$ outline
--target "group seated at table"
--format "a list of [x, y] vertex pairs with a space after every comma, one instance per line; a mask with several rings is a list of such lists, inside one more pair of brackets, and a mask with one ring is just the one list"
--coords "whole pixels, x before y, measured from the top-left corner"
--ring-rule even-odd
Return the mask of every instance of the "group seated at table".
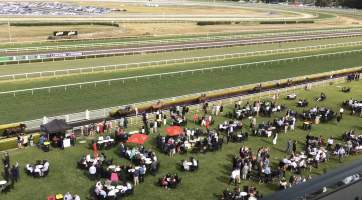
[[353, 130], [346, 131], [342, 136], [343, 140], [346, 141], [346, 146], [345, 144], [346, 149], [346, 153], [349, 154], [353, 154], [357, 153], [362, 152], [362, 134], [359, 134], [355, 132], [355, 130], [351, 129]]
[[319, 163], [324, 162], [328, 160], [327, 156], [330, 154], [328, 152], [324, 147], [326, 144], [322, 136], [318, 137], [312, 136], [308, 134], [306, 137], [306, 149], [304, 154], [308, 157], [307, 164], [314, 164], [314, 165], [317, 169], [319, 165]]
[[287, 100], [294, 100], [298, 97], [297, 96], [294, 92], [293, 94], [288, 94], [286, 97]]
[[142, 182], [144, 175], [148, 172], [155, 176], [157, 171], [158, 171], [160, 164], [156, 155], [155, 152], [150, 150], [146, 149], [142, 146], [137, 147], [129, 148], [121, 144], [120, 147], [120, 156], [123, 158], [129, 159], [136, 166], [130, 169], [130, 165], [126, 171], [126, 172], [131, 173], [135, 173], [139, 172], [140, 176]]
[[315, 101], [319, 102], [324, 101], [327, 97], [325, 93], [321, 92], [321, 93], [319, 97], [315, 97]]
[[184, 116], [189, 112], [189, 107], [187, 106], [174, 106], [169, 109], [169, 110], [171, 114], [171, 115], [175, 115], [183, 117]]
[[97, 147], [97, 149], [102, 150], [107, 150], [111, 148], [115, 145], [115, 140], [109, 136], [99, 136], [97, 140], [98, 141], [92, 141], [92, 145], [94, 143], [96, 143]]
[[180, 126], [186, 126], [187, 124], [187, 120], [185, 115], [183, 116], [178, 115], [174, 113], [171, 113], [170, 117], [171, 121], [171, 125]]
[[231, 117], [232, 118], [241, 120], [247, 118], [251, 116], [256, 116], [258, 112], [259, 113], [263, 116], [268, 116], [270, 117], [272, 113], [279, 112], [285, 109], [285, 105], [278, 105], [273, 102], [267, 101], [256, 101], [251, 104], [248, 102], [243, 106], [242, 107], [240, 103], [236, 103], [234, 107], [233, 113], [228, 113], [227, 117]]
[[341, 91], [345, 93], [349, 93], [351, 90], [351, 88], [349, 87], [342, 87]]
[[186, 159], [182, 161], [181, 162], [181, 166], [184, 171], [194, 171], [198, 169], [199, 167], [199, 161], [194, 158], [195, 157], [190, 157], [187, 161]]
[[297, 103], [297, 107], [307, 107], [309, 103], [306, 99], [299, 99]]
[[[174, 106], [169, 109], [170, 113], [171, 124], [174, 125], [181, 126], [185, 126], [187, 123], [186, 115], [189, 111], [189, 108], [186, 106]], [[159, 118], [158, 120], [159, 124], [162, 124], [159, 122], [161, 122]]]
[[210, 130], [205, 133], [200, 129], [192, 130], [194, 129], [186, 129], [185, 134], [177, 137], [162, 136], [158, 135], [156, 141], [157, 139], [157, 146], [163, 152], [172, 156], [177, 153], [185, 153], [190, 150], [196, 153], [199, 152], [213, 151], [221, 149], [223, 140], [219, 138], [219, 133], [214, 130]]
[[156, 154], [152, 151], [148, 149], [145, 149], [144, 146], [134, 147], [130, 148], [126, 146], [121, 145], [120, 150], [120, 155], [121, 157], [126, 158], [132, 161], [135, 165], [139, 165], [144, 164], [148, 165], [152, 164], [153, 160], [157, 162], [157, 158]]
[[27, 174], [34, 177], [44, 177], [48, 175], [49, 171], [49, 162], [46, 160], [39, 160], [35, 162], [37, 163], [35, 164], [26, 164], [25, 168], [26, 174]]
[[247, 140], [248, 137], [248, 133], [242, 131], [243, 125], [241, 121], [235, 120], [231, 120], [229, 121], [225, 121], [223, 122], [225, 123], [219, 124], [218, 129], [220, 132], [225, 132], [227, 136], [227, 140], [233, 142], [241, 142]]
[[220, 198], [220, 200], [253, 200], [262, 199], [263, 197], [259, 191], [258, 192], [254, 186], [246, 186], [242, 192], [240, 188], [241, 187], [235, 187], [233, 191], [230, 191], [228, 188], [224, 190], [222, 195]]
[[181, 178], [176, 174], [170, 175], [172, 174], [168, 174], [164, 176], [158, 180], [158, 184], [162, 187], [164, 187], [166, 189], [175, 189], [181, 182]]
[[274, 123], [269, 121], [268, 122], [264, 122], [260, 124], [259, 124], [257, 128], [252, 130], [252, 132], [254, 135], [266, 137], [271, 137], [275, 132], [276, 134], [276, 128]]
[[106, 179], [108, 180], [102, 181], [98, 181], [95, 186], [94, 191], [94, 196], [95, 196], [97, 200], [115, 200], [133, 194], [134, 188], [133, 190], [133, 186], [130, 182], [126, 181], [122, 183], [120, 182], [111, 182], [113, 181]]
[[249, 102], [248, 102], [243, 106], [241, 106], [241, 105], [237, 103], [234, 105], [234, 109], [232, 113], [229, 112], [227, 115], [227, 117], [240, 120], [247, 118], [251, 116], [256, 116], [257, 114], [257, 107], [253, 105], [249, 104]]
[[232, 132], [237, 131], [241, 129], [242, 129], [243, 125], [241, 121], [235, 120], [231, 120], [229, 121], [224, 121], [224, 123], [220, 124], [219, 123], [218, 129], [219, 131], [224, 132]]
[[282, 159], [279, 163], [279, 167], [284, 171], [289, 170], [293, 172], [299, 172], [299, 174], [301, 170], [307, 168], [308, 163], [312, 161], [313, 160], [309, 160], [308, 162], [308, 156], [303, 154], [305, 153], [303, 152], [299, 153], [301, 154], [290, 155], [289, 157]]
[[342, 104], [350, 110], [351, 110], [351, 114], [354, 115], [356, 114], [362, 116], [362, 100], [349, 99], [349, 100], [343, 102]]
[[279, 112], [283, 111], [286, 107], [283, 105], [278, 105], [273, 102], [267, 101], [262, 101], [260, 104], [260, 112], [261, 116], [270, 117], [272, 113]]
[[126, 132], [125, 132], [124, 128], [120, 127], [117, 127], [114, 132], [114, 136], [116, 144], [117, 143], [122, 142], [126, 142], [129, 136], [130, 135]]
[[107, 160], [107, 159], [106, 155], [102, 152], [101, 151], [100, 155], [94, 158], [89, 154], [87, 154], [81, 158], [79, 162], [78, 163], [78, 167], [81, 169], [88, 169], [92, 166], [100, 166], [104, 164], [105, 165], [111, 165], [113, 163], [113, 159]]
[[306, 111], [305, 111], [301, 114], [301, 118], [305, 121], [311, 121], [315, 123], [315, 124], [319, 124], [320, 120], [322, 122], [327, 122], [332, 120], [335, 116], [335, 112], [332, 110], [328, 108], [324, 107], [318, 108], [320, 107], [314, 107]]
[[277, 118], [272, 121], [264, 122], [260, 124], [259, 124], [257, 128], [253, 130], [254, 135], [267, 137], [271, 137], [271, 136], [276, 133], [280, 133], [283, 131], [285, 134], [290, 128], [290, 130], [294, 130], [295, 128], [296, 118], [293, 116], [288, 115], [286, 116], [281, 118]]

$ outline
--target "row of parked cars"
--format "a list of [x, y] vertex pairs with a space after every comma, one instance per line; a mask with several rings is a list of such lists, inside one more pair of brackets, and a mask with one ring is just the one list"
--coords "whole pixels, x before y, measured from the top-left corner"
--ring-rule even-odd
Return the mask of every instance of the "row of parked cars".
[[111, 10], [107, 8], [103, 8], [90, 6], [81, 6], [74, 4], [67, 3], [51, 2], [32, 2], [0, 2], [0, 15], [74, 15], [98, 15], [107, 14], [111, 12]]

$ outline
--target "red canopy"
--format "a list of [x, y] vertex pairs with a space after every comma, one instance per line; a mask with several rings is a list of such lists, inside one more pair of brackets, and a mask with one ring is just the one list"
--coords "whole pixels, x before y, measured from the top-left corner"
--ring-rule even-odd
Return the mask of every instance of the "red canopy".
[[182, 134], [183, 132], [183, 128], [179, 126], [171, 126], [167, 128], [166, 129], [167, 135], [170, 136], [178, 136]]
[[144, 134], [139, 134], [140, 133], [136, 134], [132, 134], [128, 139], [127, 142], [129, 143], [144, 144], [148, 138], [148, 136]]

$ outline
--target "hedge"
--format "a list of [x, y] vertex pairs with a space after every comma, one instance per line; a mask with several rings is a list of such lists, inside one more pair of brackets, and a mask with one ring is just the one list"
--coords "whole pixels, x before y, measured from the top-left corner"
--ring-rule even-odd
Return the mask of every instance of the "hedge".
[[198, 20], [197, 25], [201, 26], [210, 25], [229, 25], [233, 23], [230, 21], [199, 21]]
[[260, 21], [260, 24], [301, 24], [314, 23], [314, 21], [312, 20], [295, 21], [293, 21], [287, 20], [289, 21]]

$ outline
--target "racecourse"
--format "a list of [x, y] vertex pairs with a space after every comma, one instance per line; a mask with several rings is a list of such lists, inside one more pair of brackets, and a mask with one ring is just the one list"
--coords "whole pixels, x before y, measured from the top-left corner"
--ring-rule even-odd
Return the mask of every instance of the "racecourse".
[[[240, 40], [236, 39], [232, 40], [214, 41], [198, 42], [178, 44], [167, 44], [165, 45], [147, 46], [127, 47], [121, 48], [101, 49], [84, 51], [62, 52], [63, 51], [50, 52], [47, 54], [40, 54], [22, 55], [21, 57], [26, 56], [25, 62], [34, 60], [45, 61], [51, 61], [54, 59], [58, 59], [70, 57], [73, 58], [84, 58], [100, 56], [130, 55], [139, 54], [164, 52], [184, 50], [200, 49], [215, 48], [235, 46], [255, 45], [259, 44], [280, 43], [299, 41], [312, 40], [326, 39], [361, 36], [362, 32], [358, 31], [353, 32], [347, 32], [349, 33], [341, 32], [328, 33], [305, 35], [288, 36], [259, 38], [253, 39], [254, 38]], [[19, 56], [18, 53], [8, 54], [9, 56], [14, 55]], [[17, 59], [15, 59], [16, 62], [11, 61], [8, 63], [16, 63]], [[32, 57], [34, 59], [29, 59], [28, 57]], [[24, 61], [21, 58], [20, 61]]]

